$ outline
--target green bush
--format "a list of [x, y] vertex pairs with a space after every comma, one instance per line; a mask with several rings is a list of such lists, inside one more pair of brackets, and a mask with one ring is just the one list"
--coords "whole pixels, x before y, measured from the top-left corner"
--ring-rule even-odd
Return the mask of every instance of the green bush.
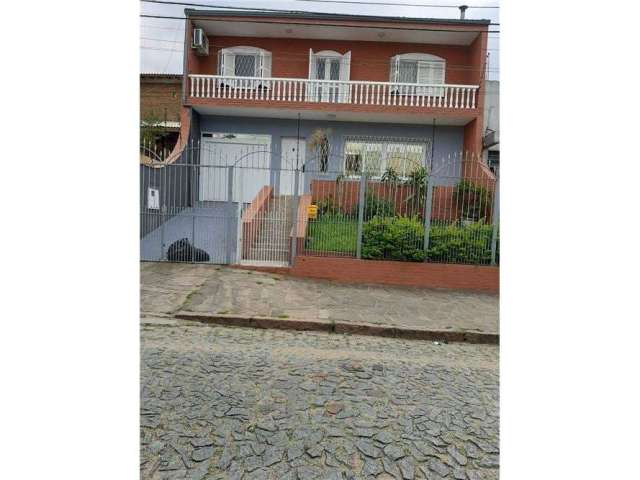
[[458, 207], [459, 214], [461, 218], [469, 219], [477, 221], [484, 217], [491, 209], [492, 195], [485, 187], [478, 185], [469, 180], [462, 180], [456, 186], [453, 193], [453, 201]]
[[[410, 218], [403, 217], [383, 218], [376, 217], [363, 225], [362, 257], [368, 259], [413, 261], [424, 261], [425, 255], [423, 248], [424, 242], [424, 226], [421, 220], [416, 217]], [[429, 260], [435, 262], [469, 264], [489, 264], [491, 259], [491, 246], [492, 226], [480, 222], [469, 225], [431, 225], [428, 255]], [[497, 252], [496, 261], [500, 258]]]
[[424, 262], [425, 256], [423, 246], [424, 239], [422, 223], [415, 218], [397, 217], [375, 217], [363, 225], [362, 258], [369, 259], [380, 259]]
[[464, 226], [451, 225], [447, 226], [432, 226], [430, 230], [428, 256], [431, 261], [437, 262], [471, 264], [489, 264], [491, 259], [491, 248], [492, 226], [479, 222]]
[[368, 192], [365, 198], [364, 221], [368, 221], [374, 217], [391, 217], [395, 215], [395, 208], [393, 202], [377, 196]]

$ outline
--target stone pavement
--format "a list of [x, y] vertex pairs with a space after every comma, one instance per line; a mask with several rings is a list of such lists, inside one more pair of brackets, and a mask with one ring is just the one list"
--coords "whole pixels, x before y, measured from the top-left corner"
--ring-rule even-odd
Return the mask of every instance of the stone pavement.
[[310, 320], [353, 322], [402, 327], [414, 327], [441, 330], [493, 333], [498, 333], [498, 297], [490, 294], [369, 285], [346, 285], [326, 281], [292, 278], [280, 275], [211, 265], [190, 264], [152, 263], [141, 263], [141, 309], [143, 316], [171, 315], [179, 311], [213, 314], [232, 314]]
[[145, 480], [196, 479], [254, 479], [269, 480], [294, 479], [376, 479], [380, 480], [443, 479], [475, 480], [498, 478], [499, 459], [498, 380], [498, 348], [494, 346], [458, 344], [439, 345], [429, 342], [311, 332], [295, 332], [184, 324], [165, 318], [141, 326], [141, 478]]

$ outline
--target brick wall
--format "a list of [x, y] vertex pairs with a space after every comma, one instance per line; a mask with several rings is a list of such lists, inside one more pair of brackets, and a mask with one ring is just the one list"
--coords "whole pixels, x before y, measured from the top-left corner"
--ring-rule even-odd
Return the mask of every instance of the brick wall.
[[217, 75], [217, 53], [222, 48], [237, 46], [253, 46], [265, 49], [272, 53], [272, 77], [308, 78], [309, 66], [309, 48], [317, 52], [324, 50], [332, 50], [342, 54], [351, 51], [350, 80], [389, 81], [390, 57], [403, 53], [428, 53], [444, 58], [447, 63], [444, 81], [455, 84], [478, 84], [477, 72], [471, 69], [471, 47], [404, 43], [330, 40], [265, 38], [247, 37], [217, 37], [209, 36], [210, 53], [207, 57], [192, 56], [190, 64], [190, 73]]
[[180, 121], [180, 113], [182, 105], [182, 75], [143, 75], [140, 76], [140, 119], [143, 121], [150, 116], [155, 117], [161, 121], [164, 120], [164, 113], [166, 108], [166, 121]]
[[[359, 181], [341, 181], [341, 191], [339, 196], [336, 181], [328, 180], [312, 180], [311, 185], [311, 195], [314, 202], [330, 199], [345, 213], [351, 213], [357, 216], [357, 207], [359, 200]], [[409, 186], [401, 185], [392, 187], [381, 182], [369, 182], [366, 190], [378, 197], [392, 201], [395, 206], [395, 214], [403, 216], [410, 216], [417, 213], [417, 204], [405, 201], [412, 195], [414, 189]], [[453, 220], [457, 219], [457, 211], [453, 196], [453, 186], [437, 186], [433, 188], [432, 214], [431, 219]]]
[[294, 265], [289, 272], [292, 276], [330, 280], [346, 283], [369, 284], [381, 284], [430, 288], [438, 288], [479, 291], [498, 294], [499, 290], [499, 267], [493, 266], [480, 266], [426, 263], [362, 260], [345, 258], [298, 256]]

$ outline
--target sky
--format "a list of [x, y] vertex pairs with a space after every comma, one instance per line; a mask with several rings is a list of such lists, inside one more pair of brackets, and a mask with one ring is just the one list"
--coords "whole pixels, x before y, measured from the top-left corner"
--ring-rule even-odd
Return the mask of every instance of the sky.
[[[466, 3], [461, 0], [454, 2], [443, 0], [370, 0], [371, 3], [380, 2], [390, 3], [452, 5], [454, 8], [444, 8], [401, 6], [383, 6], [314, 2], [299, 0], [183, 0], [184, 2], [210, 5], [291, 10], [330, 13], [360, 14], [439, 18], [459, 18], [458, 5]], [[140, 17], [140, 67], [142, 73], [182, 73], [182, 63], [184, 35], [184, 20], [156, 19]], [[141, 14], [183, 17], [185, 8], [205, 9], [199, 6], [169, 5], [141, 2]], [[488, 43], [489, 62], [487, 74], [488, 79], [497, 81], [499, 73], [499, 33], [490, 33]], [[470, 8], [466, 12], [466, 19], [488, 19], [495, 23], [499, 23], [499, 8]], [[471, 6], [499, 6], [498, 1], [469, 0]], [[501, 26], [490, 26], [490, 30], [499, 30]]]

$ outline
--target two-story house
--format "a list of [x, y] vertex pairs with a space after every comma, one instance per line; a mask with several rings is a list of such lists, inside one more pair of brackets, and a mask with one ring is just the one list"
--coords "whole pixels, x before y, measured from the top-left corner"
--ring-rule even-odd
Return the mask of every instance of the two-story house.
[[[210, 142], [208, 158], [231, 159], [238, 150], [231, 136], [262, 145], [271, 152], [267, 167], [277, 170], [286, 168], [298, 137], [304, 140], [307, 148], [299, 148], [297, 162], [303, 154], [307, 171], [355, 173], [363, 169], [371, 175], [380, 177], [392, 161], [392, 152], [401, 149], [436, 161], [455, 151], [481, 152], [483, 128], [483, 90], [488, 21], [401, 18], [335, 14], [208, 11], [187, 9], [184, 73], [184, 105], [190, 115], [190, 135], [205, 145]], [[327, 135], [324, 155], [317, 155], [308, 142], [319, 131]], [[407, 175], [416, 162], [397, 162], [393, 165], [401, 175]], [[364, 152], [362, 138], [366, 138], [368, 151]], [[246, 193], [255, 193], [257, 184]]]
[[[185, 9], [186, 18], [180, 142], [169, 162], [197, 164], [199, 169], [156, 170], [143, 176], [143, 196], [160, 196], [159, 205], [144, 213], [158, 225], [172, 212], [171, 204], [184, 220], [191, 208], [206, 208], [174, 231], [167, 225], [149, 241], [155, 250], [145, 258], [159, 258], [173, 239], [187, 237], [210, 253], [214, 261], [227, 262], [268, 258], [250, 253], [258, 247], [274, 253], [273, 260], [290, 263], [295, 255], [295, 242], [287, 244], [295, 213], [306, 214], [296, 198], [307, 195], [317, 204], [333, 195], [341, 196], [341, 212], [357, 217], [358, 196], [369, 187], [358, 188], [358, 181], [380, 181], [392, 171], [396, 178], [407, 179], [418, 169], [434, 170], [446, 159], [464, 152], [482, 153], [485, 58], [489, 20], [405, 18], [295, 12], [248, 12]], [[259, 211], [267, 212], [261, 227], [253, 220]], [[306, 235], [302, 215], [297, 223], [300, 237]], [[434, 198], [451, 194], [451, 187], [434, 192]], [[338, 193], [335, 184], [346, 178], [350, 183]], [[466, 175], [464, 167], [457, 169], [458, 179]], [[417, 201], [416, 206], [423, 210], [425, 202]], [[208, 218], [212, 226], [202, 223]]]

